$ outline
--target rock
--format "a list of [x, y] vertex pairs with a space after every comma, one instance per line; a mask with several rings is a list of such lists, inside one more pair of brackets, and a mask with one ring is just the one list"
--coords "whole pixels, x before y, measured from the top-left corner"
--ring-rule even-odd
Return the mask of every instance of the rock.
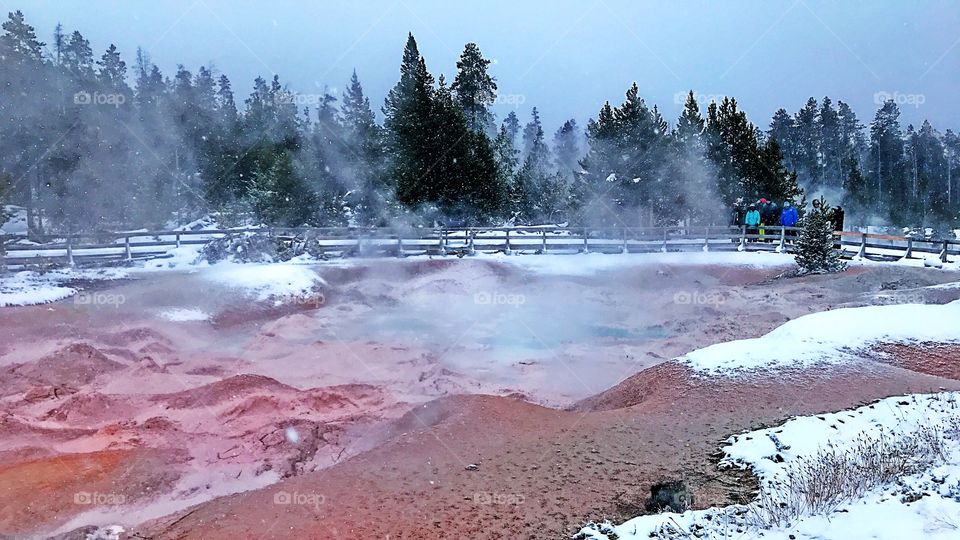
[[476, 471], [479, 469], [479, 465], [475, 464], [469, 464], [465, 466], [465, 470], [470, 471]]

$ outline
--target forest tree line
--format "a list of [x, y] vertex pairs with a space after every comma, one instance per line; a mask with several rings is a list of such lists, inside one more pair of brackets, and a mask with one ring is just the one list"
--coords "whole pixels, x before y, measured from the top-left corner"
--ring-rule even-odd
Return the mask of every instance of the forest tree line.
[[728, 225], [740, 209], [759, 198], [803, 204], [807, 197], [823, 194], [860, 220], [912, 226], [956, 226], [960, 209], [956, 178], [960, 143], [954, 131], [939, 132], [928, 122], [902, 129], [896, 102], [884, 101], [869, 126], [863, 125], [846, 102], [812, 98], [795, 114], [779, 109], [766, 130], [752, 123], [734, 98], [711, 103], [702, 112], [693, 91], [673, 125], [631, 85], [620, 104], [605, 103], [584, 129], [571, 118], [548, 138], [536, 107], [524, 122], [512, 111], [499, 123], [490, 109], [497, 98], [497, 82], [477, 44], [466, 44], [452, 81], [432, 75], [411, 34], [403, 50], [399, 80], [383, 102], [381, 123], [355, 72], [341, 95], [303, 96], [290, 91], [277, 76], [256, 79], [247, 98], [236, 98], [231, 80], [207, 66], [166, 75], [139, 49], [130, 66], [113, 44], [97, 56], [81, 33], [57, 27], [48, 46], [17, 11], [2, 24], [0, 51], [0, 203], [25, 206], [32, 233], [112, 230], [181, 224], [214, 211], [224, 226], [250, 222], [286, 226], [458, 225], [569, 223], [578, 225], [631, 226], [685, 223]]

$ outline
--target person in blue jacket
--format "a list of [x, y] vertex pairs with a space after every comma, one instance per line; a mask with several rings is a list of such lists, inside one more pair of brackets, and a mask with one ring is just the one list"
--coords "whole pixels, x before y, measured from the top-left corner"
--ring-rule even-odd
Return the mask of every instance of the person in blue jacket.
[[[786, 227], [794, 227], [797, 225], [799, 218], [797, 210], [789, 201], [786, 201], [780, 215], [780, 225]], [[794, 236], [794, 231], [786, 231], [786, 236]]]
[[746, 227], [746, 233], [750, 235], [756, 235], [761, 221], [760, 213], [757, 209], [756, 205], [752, 204], [749, 207], [744, 219], [744, 223]]

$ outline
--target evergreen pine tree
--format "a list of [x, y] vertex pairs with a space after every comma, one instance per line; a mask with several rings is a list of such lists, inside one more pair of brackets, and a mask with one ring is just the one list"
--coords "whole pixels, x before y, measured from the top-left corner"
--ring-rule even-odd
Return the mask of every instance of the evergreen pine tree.
[[350, 147], [348, 158], [357, 187], [360, 195], [356, 210], [358, 222], [364, 224], [386, 224], [385, 213], [392, 197], [393, 186], [389, 183], [385, 168], [385, 151], [383, 145], [383, 133], [376, 121], [368, 99], [365, 95], [355, 70], [343, 97], [342, 113], [345, 143]]
[[451, 86], [457, 102], [466, 115], [471, 129], [488, 133], [494, 129], [493, 116], [488, 107], [493, 104], [497, 96], [497, 85], [495, 79], [488, 74], [487, 70], [491, 61], [483, 57], [476, 43], [467, 43], [457, 63], [458, 72]]
[[814, 205], [813, 210], [805, 214], [802, 220], [802, 229], [796, 245], [796, 253], [795, 258], [798, 265], [800, 274], [819, 274], [843, 271], [846, 267], [846, 263], [841, 260], [839, 253], [834, 247], [833, 225], [831, 219], [831, 209], [822, 197]]
[[903, 138], [899, 122], [900, 111], [895, 102], [889, 99], [878, 110], [870, 127], [870, 148], [869, 169], [872, 182], [870, 201], [872, 209], [875, 213], [886, 214], [896, 217], [902, 211], [894, 201], [906, 200], [907, 191], [904, 180]]
[[554, 135], [554, 147], [555, 165], [562, 178], [571, 179], [575, 176], [575, 172], [579, 167], [578, 162], [582, 154], [580, 146], [578, 127], [575, 119], [570, 119], [565, 122]]
[[415, 208], [427, 202], [436, 200], [439, 187], [435, 182], [436, 176], [429, 173], [436, 167], [436, 160], [441, 154], [434, 154], [436, 134], [432, 129], [436, 119], [432, 116], [433, 94], [433, 78], [429, 73], [419, 52], [415, 38], [409, 33], [400, 68], [401, 76], [399, 82], [388, 94], [383, 110], [392, 170], [392, 181], [396, 187], [397, 200], [411, 208]]

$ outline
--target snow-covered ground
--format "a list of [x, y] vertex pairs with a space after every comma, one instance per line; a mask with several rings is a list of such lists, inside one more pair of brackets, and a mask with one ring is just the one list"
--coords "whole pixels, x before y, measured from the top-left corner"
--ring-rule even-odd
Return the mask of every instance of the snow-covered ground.
[[293, 297], [310, 298], [325, 284], [321, 277], [308, 266], [288, 263], [246, 264], [223, 263], [210, 266], [202, 270], [202, 277], [216, 283], [238, 289], [259, 301], [276, 300]]
[[82, 281], [93, 281], [121, 279], [127, 275], [126, 271], [118, 269], [80, 270], [66, 269], [46, 272], [28, 271], [22, 271], [0, 277], [0, 307], [32, 305], [54, 302], [73, 296], [82, 290], [70, 284]]
[[5, 223], [0, 223], [0, 234], [26, 234], [27, 230], [26, 210], [23, 207], [8, 205], [4, 207], [5, 213], [11, 216]]
[[[728, 439], [720, 466], [750, 468], [759, 477], [764, 495], [748, 505], [642, 516], [618, 525], [608, 523], [588, 525], [577, 538], [593, 540], [691, 539], [845, 540], [859, 538], [882, 540], [926, 539], [943, 540], [960, 538], [960, 393], [944, 392], [935, 394], [892, 397], [854, 410], [795, 418], [777, 427], [745, 433]], [[884, 476], [873, 469], [865, 474], [855, 467], [870, 464], [870, 456], [889, 455], [882, 465], [906, 472]], [[849, 469], [820, 466], [825, 462], [853, 464]], [[847, 486], [829, 494], [814, 498], [807, 494], [828, 492], [836, 486]], [[828, 489], [797, 490], [799, 485], [821, 485]], [[790, 509], [772, 511], [768, 508]]]
[[761, 337], [720, 343], [692, 352], [678, 359], [700, 373], [734, 375], [743, 371], [789, 367], [803, 367], [818, 363], [835, 363], [851, 360], [853, 351], [879, 342], [960, 342], [960, 300], [942, 305], [902, 304], [844, 308], [810, 314], [790, 321]]
[[204, 321], [210, 318], [209, 314], [199, 309], [181, 308], [177, 308], [164, 311], [160, 314], [161, 318], [174, 322], [189, 322]]
[[695, 266], [712, 265], [725, 265], [755, 267], [791, 266], [795, 264], [793, 255], [770, 252], [670, 252], [666, 253], [612, 254], [538, 255], [524, 255], [508, 256], [500, 254], [486, 256], [502, 262], [518, 266], [532, 272], [548, 275], [590, 275], [601, 271], [614, 270], [645, 264], [674, 264]]

